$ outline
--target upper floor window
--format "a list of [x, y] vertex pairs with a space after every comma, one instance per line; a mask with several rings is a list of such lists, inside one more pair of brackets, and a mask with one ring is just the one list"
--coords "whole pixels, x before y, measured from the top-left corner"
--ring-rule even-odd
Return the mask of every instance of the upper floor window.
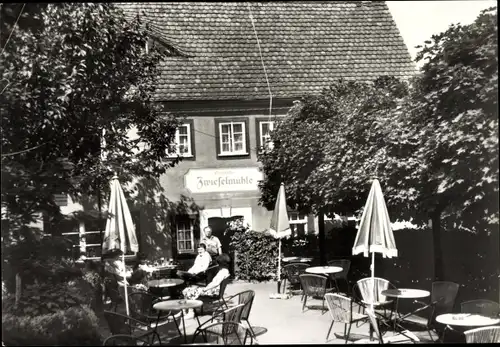
[[193, 120], [188, 120], [183, 124], [178, 127], [175, 134], [175, 138], [173, 142], [173, 146], [174, 150], [168, 155], [171, 157], [178, 157], [176, 156], [185, 157], [194, 157]]
[[260, 146], [262, 147], [264, 146], [270, 149], [274, 148], [273, 147], [273, 143], [271, 140], [270, 132], [274, 130], [275, 121], [260, 121], [259, 124], [259, 134]]
[[248, 123], [247, 119], [234, 119], [232, 120], [216, 120], [216, 125], [218, 156], [228, 156], [249, 155], [248, 146]]

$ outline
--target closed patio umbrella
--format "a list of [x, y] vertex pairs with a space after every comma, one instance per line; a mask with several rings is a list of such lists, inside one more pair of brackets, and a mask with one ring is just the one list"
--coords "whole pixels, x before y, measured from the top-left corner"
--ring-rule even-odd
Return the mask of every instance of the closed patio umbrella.
[[278, 294], [280, 290], [281, 268], [281, 238], [291, 235], [291, 231], [288, 217], [286, 201], [285, 192], [285, 187], [283, 183], [280, 186], [277, 198], [271, 219], [270, 230], [271, 235], [272, 235], [279, 240], [279, 244], [278, 249], [279, 249], [278, 260], [278, 271], [277, 275], [278, 287]]
[[[103, 254], [108, 252], [117, 250], [121, 251], [123, 264], [125, 264], [125, 254], [127, 249], [133, 252], [138, 252], [138, 243], [134, 225], [132, 219], [125, 197], [117, 176], [114, 176], [111, 181], [111, 190], [108, 210], [108, 214], [103, 243]], [[124, 270], [123, 274], [124, 280], [125, 302], [127, 315], [129, 314], [128, 299], [126, 279], [126, 273]]]
[[[374, 179], [369, 194], [362, 216], [352, 251], [353, 256], [362, 253], [368, 258], [370, 252], [372, 257], [371, 264], [371, 270], [372, 284], [374, 283], [375, 271], [375, 253], [379, 253], [386, 257], [397, 257], [398, 253], [395, 243], [394, 236], [390, 224], [390, 220], [380, 184], [378, 179]], [[371, 309], [373, 310], [373, 299]]]

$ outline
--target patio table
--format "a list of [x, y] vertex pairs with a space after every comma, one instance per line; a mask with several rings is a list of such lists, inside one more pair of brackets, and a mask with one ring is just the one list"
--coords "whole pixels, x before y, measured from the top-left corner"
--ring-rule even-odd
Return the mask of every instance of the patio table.
[[197, 314], [195, 309], [201, 307], [204, 303], [200, 300], [187, 300], [184, 299], [180, 300], [170, 300], [159, 302], [153, 305], [154, 309], [159, 311], [158, 316], [160, 318], [160, 311], [175, 311], [180, 310], [183, 327], [184, 337], [184, 341], [187, 345], [187, 338], [185, 326], [184, 314], [184, 310], [189, 309], [193, 309], [195, 317], [198, 323], [198, 326], [200, 326], [200, 322]]
[[[453, 331], [458, 331], [462, 333], [466, 330], [473, 328], [488, 326], [498, 324], [500, 323], [500, 317], [490, 317], [477, 314], [461, 313], [449, 313], [436, 316], [436, 321], [446, 326], [443, 332], [443, 336], [441, 336], [441, 341], [444, 341], [444, 337], [447, 328]], [[456, 330], [450, 327], [453, 326], [460, 328]]]
[[426, 290], [404, 288], [398, 289], [388, 289], [381, 292], [381, 294], [387, 297], [391, 297], [396, 299], [395, 312], [394, 317], [391, 318], [395, 332], [399, 328], [400, 332], [399, 333], [412, 340], [418, 342], [420, 341], [418, 337], [409, 331], [403, 328], [400, 323], [404, 321], [405, 316], [401, 316], [398, 310], [399, 299], [413, 299], [422, 298], [430, 296], [430, 292]]
[[173, 295], [171, 292], [165, 293], [165, 289], [169, 289], [183, 284], [185, 280], [179, 279], [172, 279], [168, 278], [166, 279], [156, 279], [148, 281], [149, 291], [153, 294], [158, 296], [164, 300], [171, 298]]
[[291, 257], [286, 257], [282, 258], [282, 262], [289, 263], [309, 263], [313, 261], [313, 258], [302, 257], [298, 257], [295, 256]]
[[305, 270], [307, 273], [316, 274], [326, 275], [341, 272], [344, 270], [340, 267], [334, 266], [317, 266], [315, 267], [310, 267]]

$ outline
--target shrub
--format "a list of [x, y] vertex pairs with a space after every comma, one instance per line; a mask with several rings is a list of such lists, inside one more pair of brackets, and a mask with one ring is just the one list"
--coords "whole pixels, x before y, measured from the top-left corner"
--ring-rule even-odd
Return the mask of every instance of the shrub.
[[271, 236], [262, 232], [258, 232], [248, 230], [232, 233], [230, 244], [231, 248], [237, 252], [237, 256], [235, 260], [236, 264], [236, 270], [235, 277], [244, 280], [255, 280], [259, 281], [276, 279], [278, 251], [278, 240]]
[[98, 319], [94, 312], [87, 306], [81, 306], [57, 311], [52, 313], [34, 316], [30, 315], [17, 316], [10, 313], [5, 313], [2, 315], [3, 341], [7, 346], [17, 346], [36, 345], [55, 346], [102, 345], [103, 340], [99, 332], [98, 325]]

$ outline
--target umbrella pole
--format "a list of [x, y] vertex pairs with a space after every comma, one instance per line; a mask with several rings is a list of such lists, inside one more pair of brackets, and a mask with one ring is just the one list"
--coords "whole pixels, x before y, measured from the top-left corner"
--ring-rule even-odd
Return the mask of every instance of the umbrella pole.
[[278, 251], [278, 273], [277, 280], [278, 294], [280, 293], [281, 277], [281, 238], [279, 238]]
[[128, 317], [129, 313], [128, 297], [127, 288], [126, 273], [125, 256], [125, 252], [123, 252], [122, 255], [122, 259], [124, 267], [123, 277], [124, 281], [124, 291], [126, 310], [127, 315]]
[[[371, 267], [371, 274], [372, 282], [371, 280], [372, 286], [372, 292], [371, 309], [372, 314], [374, 314], [374, 310], [375, 292], [375, 285], [374, 281], [375, 275], [374, 276], [375, 258], [375, 252], [372, 252]], [[370, 341], [373, 341], [373, 329], [370, 323]]]

